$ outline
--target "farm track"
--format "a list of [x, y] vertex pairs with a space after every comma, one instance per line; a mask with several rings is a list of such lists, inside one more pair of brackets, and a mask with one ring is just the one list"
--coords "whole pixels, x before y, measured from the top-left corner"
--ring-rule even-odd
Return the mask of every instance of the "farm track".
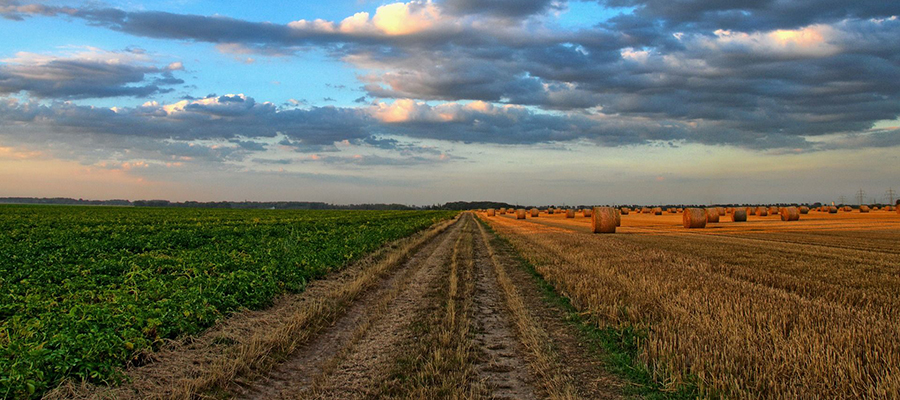
[[[470, 214], [464, 214], [456, 224], [431, 242], [374, 290], [359, 299], [344, 316], [266, 377], [243, 389], [241, 397], [247, 399], [281, 398], [351, 399], [374, 398], [490, 398], [494, 399], [577, 398], [617, 398], [617, 382], [605, 373], [599, 361], [588, 354], [564, 320], [564, 313], [544, 303], [533, 279], [512, 260], [509, 248], [500, 253], [490, 236]], [[573, 375], [581, 379], [581, 386], [576, 388]], [[567, 364], [563, 366], [561, 354], [566, 356]]]
[[[198, 397], [260, 399], [316, 398], [321, 399], [408, 398], [562, 399], [620, 397], [622, 385], [605, 370], [600, 360], [585, 347], [564, 311], [546, 302], [533, 277], [521, 267], [514, 250], [480, 225], [470, 212], [453, 221], [384, 251], [404, 254], [377, 258], [313, 284], [295, 299], [285, 299], [271, 309], [238, 316], [236, 326], [224, 325], [208, 332], [190, 345], [177, 346], [157, 356], [157, 361], [131, 371], [136, 381], [126, 386], [71, 397], [116, 398], [181, 398]], [[282, 331], [267, 351], [247, 351], [249, 337], [272, 336], [271, 331]], [[223, 365], [228, 373], [215, 372]]]

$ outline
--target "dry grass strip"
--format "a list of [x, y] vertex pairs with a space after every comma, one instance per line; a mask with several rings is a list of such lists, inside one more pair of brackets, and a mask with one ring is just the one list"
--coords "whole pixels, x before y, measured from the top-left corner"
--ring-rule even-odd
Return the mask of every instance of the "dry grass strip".
[[479, 229], [483, 243], [486, 247], [496, 274], [521, 341], [530, 354], [530, 362], [532, 368], [541, 381], [541, 387], [547, 392], [549, 399], [580, 399], [571, 381], [571, 377], [567, 376], [558, 365], [560, 361], [551, 346], [549, 336], [532, 318], [526, 308], [522, 297], [507, 274], [503, 263], [490, 243], [490, 238], [484, 227], [479, 224]]

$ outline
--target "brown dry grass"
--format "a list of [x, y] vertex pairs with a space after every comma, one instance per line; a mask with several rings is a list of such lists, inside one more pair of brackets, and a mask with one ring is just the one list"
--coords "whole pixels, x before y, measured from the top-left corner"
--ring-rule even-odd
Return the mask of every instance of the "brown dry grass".
[[537, 270], [576, 306], [602, 326], [633, 326], [643, 329], [647, 336], [639, 345], [641, 359], [660, 381], [674, 386], [688, 377], [696, 380], [705, 394], [736, 398], [790, 399], [799, 398], [900, 398], [900, 251], [895, 246], [900, 237], [900, 216], [892, 213], [817, 213], [804, 216], [799, 222], [781, 222], [779, 216], [750, 216], [748, 222], [734, 223], [727, 221], [703, 230], [684, 230], [677, 216], [652, 217], [645, 215], [624, 216], [617, 235], [592, 235], [587, 220], [556, 218], [527, 221], [492, 219], [487, 221], [535, 265]]

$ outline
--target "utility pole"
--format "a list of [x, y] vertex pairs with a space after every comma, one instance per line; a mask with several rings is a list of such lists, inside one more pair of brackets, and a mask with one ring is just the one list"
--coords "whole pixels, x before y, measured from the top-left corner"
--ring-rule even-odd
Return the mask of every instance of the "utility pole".
[[895, 201], [896, 193], [892, 188], [890, 188], [886, 191], [885, 196], [888, 200], [888, 204], [892, 206], [895, 205]]
[[858, 201], [858, 205], [862, 205], [863, 202], [866, 194], [865, 193], [862, 189], [859, 189], [859, 190], [856, 195], [856, 197]]
[[846, 204], [845, 196], [843, 195], [842, 194], [839, 198], [839, 204], [842, 205]]

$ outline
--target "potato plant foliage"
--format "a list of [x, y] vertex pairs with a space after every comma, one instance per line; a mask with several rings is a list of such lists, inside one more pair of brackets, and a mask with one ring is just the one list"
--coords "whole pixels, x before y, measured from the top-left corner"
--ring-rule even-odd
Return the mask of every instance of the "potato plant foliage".
[[280, 293], [302, 291], [306, 284], [391, 241], [413, 233], [455, 213], [439, 211], [312, 211], [169, 209], [31, 206], [0, 206], [0, 397], [37, 397], [66, 378], [113, 384], [123, 379], [122, 367], [137, 363], [166, 340], [199, 332], [235, 310], [264, 308]]

